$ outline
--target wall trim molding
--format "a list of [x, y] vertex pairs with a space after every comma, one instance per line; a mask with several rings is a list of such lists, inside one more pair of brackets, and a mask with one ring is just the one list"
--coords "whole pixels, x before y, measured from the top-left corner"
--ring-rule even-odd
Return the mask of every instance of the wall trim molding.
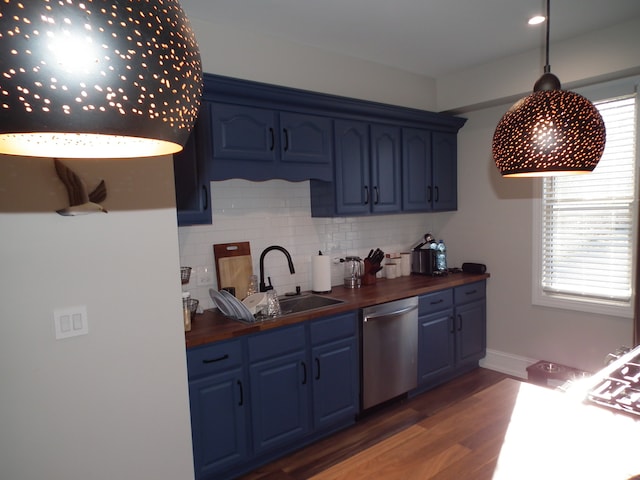
[[537, 360], [532, 359], [525, 357], [495, 350], [487, 349], [485, 358], [480, 361], [480, 366], [495, 371], [524, 379], [528, 378], [526, 368], [530, 365], [534, 364]]

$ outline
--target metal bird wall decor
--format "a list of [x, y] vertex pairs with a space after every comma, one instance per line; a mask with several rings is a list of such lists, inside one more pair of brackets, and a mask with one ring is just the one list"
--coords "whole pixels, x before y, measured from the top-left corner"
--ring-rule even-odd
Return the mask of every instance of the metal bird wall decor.
[[72, 170], [56, 158], [53, 162], [58, 176], [67, 189], [70, 207], [55, 211], [59, 214], [65, 216], [74, 216], [100, 212], [107, 213], [107, 210], [99, 204], [106, 199], [107, 193], [105, 181], [101, 180], [94, 190], [87, 194], [85, 182]]

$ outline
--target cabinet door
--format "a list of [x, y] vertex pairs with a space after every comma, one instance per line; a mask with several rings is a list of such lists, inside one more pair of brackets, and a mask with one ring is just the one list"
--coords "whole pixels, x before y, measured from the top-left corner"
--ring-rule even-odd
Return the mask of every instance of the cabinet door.
[[335, 151], [336, 155], [335, 164], [335, 178], [336, 212], [343, 215], [348, 214], [361, 215], [370, 212], [371, 193], [369, 183], [369, 167], [370, 163], [368, 125], [365, 123], [340, 120], [336, 120], [334, 125]]
[[207, 164], [210, 154], [209, 113], [208, 104], [203, 101], [197, 121], [182, 151], [173, 155], [177, 218], [179, 226], [198, 224], [211, 224], [210, 191], [210, 185]]
[[479, 301], [471, 302], [460, 306], [456, 306], [456, 343], [457, 363], [475, 362], [484, 357], [486, 352], [486, 303], [483, 299]]
[[431, 157], [432, 153], [431, 138], [431, 132], [426, 130], [405, 128], [402, 132], [402, 174], [403, 182], [402, 211], [431, 211], [433, 198], [432, 175], [432, 164]]
[[[211, 110], [211, 118], [213, 134], [213, 158], [248, 160], [255, 163], [273, 163], [276, 158], [276, 153], [279, 148], [279, 136], [277, 135], [276, 114], [273, 110], [236, 105], [213, 103]], [[221, 175], [214, 171], [214, 177]]]
[[419, 317], [418, 348], [418, 383], [422, 386], [437, 380], [453, 371], [455, 366], [455, 341], [453, 309], [449, 309]]
[[359, 403], [358, 398], [358, 360], [356, 338], [350, 338], [312, 348], [314, 428], [319, 429], [327, 427], [346, 419], [355, 417], [358, 412]]
[[257, 455], [291, 443], [308, 432], [309, 428], [309, 387], [311, 380], [311, 373], [306, 362], [305, 351], [302, 350], [250, 365], [250, 381], [252, 400], [252, 410], [254, 450]]
[[[292, 169], [299, 165], [305, 166], [312, 171], [319, 166], [331, 167], [333, 162], [332, 125], [331, 119], [325, 117], [287, 112], [281, 112], [280, 117], [280, 140], [282, 169]], [[325, 180], [332, 180], [329, 175]], [[306, 178], [318, 178], [308, 176]]]
[[457, 209], [457, 139], [456, 134], [451, 133], [433, 132], [433, 152], [432, 156], [433, 168], [433, 210], [438, 211], [448, 211]]
[[370, 128], [371, 146], [371, 169], [370, 190], [369, 194], [371, 207], [371, 211], [377, 213], [388, 213], [400, 211], [402, 182], [401, 175], [401, 161], [400, 128], [391, 126], [373, 124]]
[[244, 386], [242, 382], [242, 374], [240, 368], [231, 371], [195, 380], [189, 383], [189, 389], [194, 460], [196, 478], [212, 478], [215, 473], [247, 460], [246, 410]]

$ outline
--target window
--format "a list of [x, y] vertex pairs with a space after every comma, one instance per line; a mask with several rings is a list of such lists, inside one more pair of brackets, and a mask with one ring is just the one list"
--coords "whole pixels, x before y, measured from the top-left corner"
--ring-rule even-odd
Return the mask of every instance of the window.
[[535, 304], [628, 317], [633, 317], [632, 295], [633, 291], [634, 245], [636, 223], [636, 95], [629, 95], [594, 102], [603, 117], [607, 131], [606, 145], [603, 157], [592, 174], [562, 177], [547, 177], [542, 180], [542, 194], [533, 217], [540, 223], [534, 227], [538, 237], [534, 245], [534, 272], [535, 276], [533, 298]]

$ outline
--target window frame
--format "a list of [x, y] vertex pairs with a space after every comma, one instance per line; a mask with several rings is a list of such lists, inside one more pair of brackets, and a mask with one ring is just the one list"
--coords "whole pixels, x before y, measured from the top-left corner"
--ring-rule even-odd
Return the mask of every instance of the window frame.
[[567, 294], [546, 292], [542, 287], [543, 241], [543, 178], [534, 179], [536, 193], [533, 203], [533, 226], [532, 261], [532, 301], [533, 305], [633, 319], [634, 315], [634, 310], [636, 291], [636, 269], [638, 250], [637, 246], [639, 221], [638, 212], [640, 181], [640, 121], [640, 98], [638, 94], [638, 86], [640, 82], [640, 77], [634, 77], [585, 88], [575, 91], [595, 102], [636, 93], [636, 137], [635, 194], [632, 210], [633, 219], [631, 238], [632, 246], [631, 267], [631, 283], [632, 295], [628, 302], [623, 302], [577, 296]]

